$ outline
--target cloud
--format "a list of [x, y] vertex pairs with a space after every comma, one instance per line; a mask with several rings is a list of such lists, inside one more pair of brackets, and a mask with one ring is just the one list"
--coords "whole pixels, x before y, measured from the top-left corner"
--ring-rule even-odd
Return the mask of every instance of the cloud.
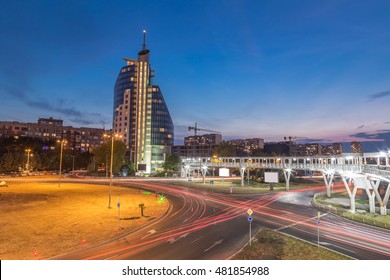
[[24, 91], [19, 89], [20, 88], [11, 87], [5, 84], [0, 84], [0, 90], [11, 97], [15, 97], [21, 100], [23, 100], [28, 97], [24, 94]]
[[377, 93], [372, 94], [368, 96], [368, 101], [373, 101], [378, 99], [383, 98], [390, 96], [390, 90], [386, 90], [388, 91], [385, 91]]
[[361, 125], [357, 127], [356, 130], [357, 130], [361, 129], [365, 127], [365, 125]]
[[86, 117], [80, 118], [70, 118], [69, 121], [82, 125], [87, 125], [87, 126], [91, 125], [95, 125], [98, 124], [103, 126], [108, 123], [107, 122], [100, 120], [96, 120], [94, 119], [92, 120], [85, 116]]
[[29, 97], [22, 89], [6, 86], [8, 85], [0, 84], [0, 90], [4, 92], [8, 95], [19, 100], [26, 105], [32, 108], [37, 109], [63, 114], [72, 122], [82, 125], [103, 124], [107, 123], [107, 120], [103, 120], [103, 116], [99, 113], [91, 113], [83, 112], [79, 110], [72, 106], [66, 106], [64, 99], [58, 99], [52, 102], [45, 100], [40, 100], [33, 98]]
[[378, 139], [378, 135], [379, 134], [375, 133], [360, 132], [355, 134], [350, 135], [350, 137], [360, 138], [365, 139]]
[[374, 132], [361, 132], [354, 134], [350, 135], [350, 137], [356, 138], [360, 138], [362, 142], [363, 141], [390, 141], [390, 130], [378, 130]]
[[377, 152], [383, 150], [388, 150], [390, 147], [390, 130], [376, 130], [378, 131], [370, 132], [360, 132], [349, 136], [354, 138], [356, 140], [354, 141], [358, 141], [362, 142], [363, 146], [363, 151], [368, 152]]
[[318, 143], [329, 142], [329, 140], [318, 138], [307, 138], [299, 140], [295, 140], [293, 141], [298, 141], [306, 143]]
[[46, 110], [53, 111], [63, 114], [69, 117], [77, 117], [81, 118], [86, 114], [72, 107], [66, 107], [61, 100], [58, 100], [57, 104], [52, 104], [45, 100], [41, 101], [41, 100], [30, 99], [25, 97], [21, 100], [28, 106], [33, 108], [42, 109]]

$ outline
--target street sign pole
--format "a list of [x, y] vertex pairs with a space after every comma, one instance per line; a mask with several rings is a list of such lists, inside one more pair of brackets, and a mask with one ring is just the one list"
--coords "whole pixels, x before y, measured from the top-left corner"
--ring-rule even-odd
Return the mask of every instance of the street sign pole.
[[249, 244], [251, 247], [251, 223], [253, 219], [251, 215], [253, 214], [253, 211], [249, 208], [247, 211], [247, 212], [249, 216], [248, 215], [249, 227]]
[[118, 196], [117, 206], [118, 210], [118, 229], [121, 229], [120, 224], [120, 197]]
[[320, 218], [320, 214], [321, 216], [320, 212], [318, 212], [317, 227], [317, 247], [319, 247], [319, 232]]
[[251, 247], [251, 220], [249, 223], [249, 244]]

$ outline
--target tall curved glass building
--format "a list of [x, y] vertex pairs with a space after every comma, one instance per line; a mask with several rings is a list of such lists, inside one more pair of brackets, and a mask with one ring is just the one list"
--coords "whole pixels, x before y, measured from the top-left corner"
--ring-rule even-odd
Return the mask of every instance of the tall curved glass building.
[[149, 174], [161, 171], [167, 153], [170, 153], [170, 149], [173, 144], [174, 136], [174, 130], [173, 123], [162, 93], [158, 85], [153, 85], [153, 71], [150, 66], [149, 57], [150, 52], [146, 47], [145, 39], [146, 33], [144, 30], [144, 41], [142, 50], [138, 54], [138, 59], [132, 59], [124, 58], [126, 64], [121, 70], [116, 81], [114, 89], [113, 128], [113, 132], [120, 135], [127, 146], [128, 156], [129, 160], [134, 163], [138, 171], [142, 171]]

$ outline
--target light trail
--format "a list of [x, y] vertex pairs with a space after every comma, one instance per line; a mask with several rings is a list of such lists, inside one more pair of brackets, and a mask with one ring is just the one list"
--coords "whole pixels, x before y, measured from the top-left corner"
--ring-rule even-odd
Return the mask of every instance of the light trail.
[[[128, 257], [136, 255], [166, 243], [168, 239], [180, 240], [182, 235], [183, 237], [211, 226], [224, 223], [246, 215], [246, 211], [250, 208], [254, 211], [254, 216], [259, 218], [257, 221], [271, 225], [280, 230], [289, 229], [307, 234], [317, 238], [317, 223], [309, 222], [316, 219], [316, 210], [308, 207], [293, 208], [284, 202], [275, 203], [293, 193], [303, 193], [325, 189], [317, 186], [286, 192], [258, 195], [252, 198], [247, 195], [228, 195], [208, 192], [177, 186], [148, 183], [132, 183], [125, 184], [136, 187], [166, 193], [182, 201], [179, 209], [175, 209], [160, 222], [157, 226], [165, 224], [165, 230], [159, 230], [151, 236], [146, 237], [144, 242], [139, 243], [139, 239], [130, 237], [134, 234], [138, 236], [142, 234], [143, 228], [126, 237], [128, 243], [118, 248], [110, 249], [106, 252], [100, 252], [84, 258], [87, 259], [114, 258], [115, 255]], [[351, 226], [351, 223], [345, 223], [340, 219], [328, 217], [321, 217], [321, 237], [329, 241], [333, 240], [343, 246], [343, 244], [349, 248], [358, 248], [365, 251], [377, 253], [386, 256], [390, 256], [390, 235], [383, 230], [356, 225]], [[333, 191], [343, 190], [344, 185], [338, 185], [333, 187]], [[219, 210], [210, 214], [210, 207], [215, 207]], [[346, 248], [339, 247], [346, 251], [352, 251]], [[167, 227], [166, 223], [173, 225]], [[203, 238], [203, 235], [195, 240]], [[176, 222], [181, 220], [181, 224]], [[214, 204], [218, 206], [210, 206]]]

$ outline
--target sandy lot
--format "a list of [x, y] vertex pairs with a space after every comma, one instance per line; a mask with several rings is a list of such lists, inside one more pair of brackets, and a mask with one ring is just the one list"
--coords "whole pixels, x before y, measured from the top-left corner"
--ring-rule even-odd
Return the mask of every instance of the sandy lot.
[[[44, 259], [104, 242], [131, 231], [161, 216], [167, 211], [169, 204], [168, 200], [161, 200], [153, 194], [134, 189], [119, 187], [112, 187], [112, 208], [108, 210], [108, 186], [84, 184], [62, 183], [60, 188], [56, 183], [15, 182], [9, 181], [7, 187], [0, 187], [0, 259]], [[118, 210], [117, 205], [118, 195], [120, 199], [120, 217], [126, 219], [119, 222], [122, 229], [118, 229]], [[142, 218], [139, 204], [145, 204], [144, 214]]]

